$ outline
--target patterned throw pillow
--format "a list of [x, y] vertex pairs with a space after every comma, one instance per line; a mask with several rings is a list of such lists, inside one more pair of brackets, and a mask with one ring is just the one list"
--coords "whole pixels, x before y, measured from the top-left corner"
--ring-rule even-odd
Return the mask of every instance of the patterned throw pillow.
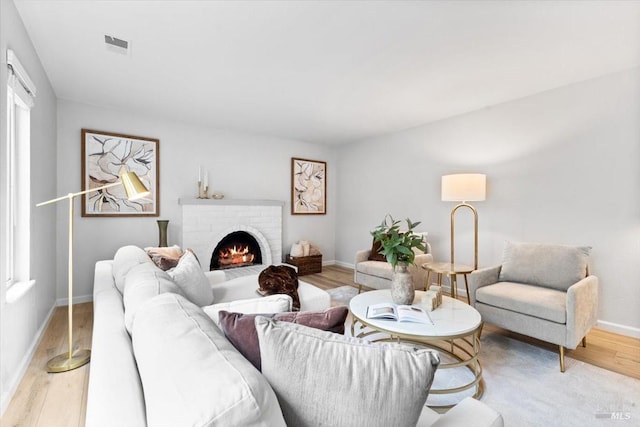
[[145, 248], [146, 253], [159, 268], [166, 271], [177, 266], [178, 263], [183, 254], [183, 252], [179, 246], [175, 245], [170, 247], [149, 247]]
[[349, 311], [346, 306], [338, 306], [323, 311], [289, 312], [273, 314], [248, 314], [232, 313], [225, 311], [219, 312], [219, 325], [227, 338], [242, 355], [261, 371], [260, 349], [255, 324], [255, 317], [260, 316], [272, 318], [276, 320], [300, 324], [314, 328], [339, 334], [344, 334], [344, 324]]

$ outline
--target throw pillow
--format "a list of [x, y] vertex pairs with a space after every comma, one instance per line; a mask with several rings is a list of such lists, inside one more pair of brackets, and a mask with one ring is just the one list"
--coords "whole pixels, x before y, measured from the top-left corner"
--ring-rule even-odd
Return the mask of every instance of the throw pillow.
[[382, 246], [381, 242], [373, 240], [372, 246], [370, 254], [368, 258], [368, 260], [375, 261], [387, 262], [385, 255], [379, 253], [380, 249], [381, 251]]
[[295, 324], [257, 317], [255, 321], [261, 355], [262, 372], [276, 393], [287, 425], [301, 427], [327, 425], [338, 427], [365, 426], [369, 427], [406, 426], [415, 427], [426, 401], [436, 369], [440, 361], [437, 353], [431, 350], [414, 348], [406, 345], [391, 343], [383, 344], [326, 332]]
[[292, 300], [290, 296], [281, 294], [276, 294], [271, 296], [248, 299], [235, 300], [227, 302], [214, 304], [203, 308], [204, 312], [219, 326], [219, 312], [224, 311], [250, 314], [253, 313], [278, 313], [292, 311]]
[[130, 245], [122, 247], [117, 250], [114, 256], [112, 271], [116, 287], [121, 294], [124, 295], [125, 279], [126, 276], [130, 270], [140, 264], [145, 263], [153, 264], [151, 260], [144, 250], [136, 246]]
[[259, 286], [258, 293], [263, 296], [277, 294], [283, 294], [291, 296], [293, 303], [293, 311], [300, 311], [300, 301], [297, 289], [298, 287], [298, 279], [296, 271], [291, 267], [283, 265], [276, 266], [271, 265], [260, 273], [258, 279]]
[[272, 318], [276, 320], [300, 324], [318, 329], [340, 334], [344, 334], [344, 324], [349, 311], [347, 306], [339, 306], [322, 311], [310, 312], [288, 312], [273, 314], [250, 314], [232, 313], [225, 311], [219, 312], [219, 325], [227, 338], [242, 355], [261, 371], [260, 349], [255, 324], [255, 317], [260, 316]]
[[[140, 308], [133, 325], [132, 344], [144, 394], [144, 404], [146, 408], [146, 426], [269, 426], [286, 427], [275, 394], [266, 380], [226, 339], [222, 333], [200, 308], [179, 295], [165, 294], [153, 299]], [[110, 424], [105, 419], [102, 423]]]
[[499, 276], [499, 282], [507, 281], [541, 286], [565, 291], [572, 285], [586, 277], [589, 257], [591, 247], [579, 247], [551, 244], [525, 243], [516, 243], [505, 241], [503, 260]]
[[180, 259], [184, 253], [179, 246], [175, 245], [170, 247], [148, 247], [144, 249], [153, 262], [160, 268], [165, 271], [170, 269], [176, 267]]
[[167, 273], [157, 268], [153, 263], [149, 262], [138, 265], [130, 270], [125, 279], [125, 283], [123, 301], [125, 312], [124, 314], [125, 326], [128, 332], [131, 333], [133, 322], [139, 308], [146, 302], [159, 294], [168, 293], [182, 294], [181, 290], [169, 276]]
[[210, 284], [193, 252], [187, 250], [181, 258], [174, 270], [168, 272], [169, 274], [183, 291], [186, 297], [192, 302], [200, 307], [209, 305], [214, 302], [213, 293]]

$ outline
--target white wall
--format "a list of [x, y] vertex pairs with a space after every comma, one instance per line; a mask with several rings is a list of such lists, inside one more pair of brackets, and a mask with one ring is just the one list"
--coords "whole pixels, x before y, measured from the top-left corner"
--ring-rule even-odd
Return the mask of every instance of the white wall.
[[[636, 68], [569, 86], [402, 132], [344, 146], [338, 149], [338, 183], [336, 245], [336, 260], [352, 264], [355, 251], [371, 244], [370, 230], [381, 221], [386, 213], [423, 221], [425, 231], [429, 231], [436, 259], [449, 260], [449, 215], [454, 203], [440, 201], [440, 176], [447, 173], [478, 172], [487, 174], [488, 194], [486, 202], [475, 202], [480, 218], [480, 266], [488, 266], [500, 263], [504, 240], [548, 242], [592, 246], [592, 272], [600, 278], [600, 325], [622, 333], [640, 336], [640, 312], [637, 307], [640, 295], [640, 71]], [[456, 261], [472, 263], [471, 218], [460, 213], [456, 218]]]
[[[123, 245], [153, 246], [158, 243], [157, 219], [169, 219], [169, 244], [180, 244], [181, 211], [177, 199], [196, 196], [198, 165], [208, 170], [212, 189], [221, 192], [230, 199], [267, 199], [284, 201], [283, 216], [283, 246], [285, 254], [294, 241], [305, 239], [317, 244], [324, 255], [323, 261], [334, 260], [335, 200], [336, 187], [334, 150], [328, 146], [200, 127], [159, 118], [147, 117], [62, 100], [58, 101], [58, 184], [56, 194], [78, 191], [81, 185], [80, 166], [80, 128], [85, 128], [159, 139], [160, 171], [160, 218], [81, 218], [79, 200], [76, 205], [74, 253], [74, 296], [80, 297], [75, 301], [87, 300], [92, 296], [94, 263], [102, 259], [111, 259], [118, 248]], [[290, 185], [291, 156], [327, 161], [328, 214], [296, 216], [290, 214]], [[59, 206], [58, 211], [58, 299], [66, 299], [67, 206]]]
[[[45, 200], [56, 191], [55, 139], [56, 135], [56, 97], [12, 1], [1, 0], [0, 5], [0, 120], [2, 124], [0, 135], [0, 163], [2, 167], [0, 177], [0, 198], [4, 200], [6, 182], [4, 177], [6, 157], [7, 68], [6, 59], [6, 49], [13, 49], [37, 87], [35, 106], [31, 111], [31, 199], [32, 203], [31, 220], [31, 277], [36, 280], [35, 285], [9, 304], [4, 283], [0, 283], [0, 412], [4, 411], [25, 370], [48, 319], [54, 304], [56, 291], [55, 280], [56, 265], [55, 260], [55, 213], [34, 207], [36, 203]], [[0, 213], [0, 246], [1, 250], [0, 277], [5, 277], [5, 231], [6, 218], [3, 204]]]

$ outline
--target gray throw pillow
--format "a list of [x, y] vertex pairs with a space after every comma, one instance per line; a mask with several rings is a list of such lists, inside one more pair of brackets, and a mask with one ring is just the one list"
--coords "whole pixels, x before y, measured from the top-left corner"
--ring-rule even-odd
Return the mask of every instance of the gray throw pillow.
[[378, 344], [319, 330], [296, 324], [260, 317], [256, 317], [255, 322], [261, 354], [262, 371], [276, 393], [287, 425], [301, 427], [331, 426], [336, 427], [389, 427], [415, 426], [424, 407], [439, 360], [438, 353], [399, 344]]
[[565, 291], [572, 285], [586, 277], [589, 257], [591, 247], [578, 247], [563, 245], [528, 243], [516, 243], [505, 241], [505, 245], [502, 265], [499, 277], [499, 282], [514, 282], [541, 286]]

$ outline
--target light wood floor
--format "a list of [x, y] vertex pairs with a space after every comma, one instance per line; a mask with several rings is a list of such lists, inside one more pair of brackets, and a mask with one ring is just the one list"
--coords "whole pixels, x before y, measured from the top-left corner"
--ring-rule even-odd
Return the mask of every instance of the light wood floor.
[[[67, 350], [67, 307], [59, 307], [55, 311], [28, 369], [4, 415], [0, 420], [0, 427], [19, 426], [36, 426], [49, 427], [80, 426], [84, 425], [90, 364], [66, 373], [50, 374], [46, 373], [46, 363], [50, 358]], [[632, 377], [640, 379], [640, 339], [631, 338], [594, 328], [587, 337], [587, 347], [566, 352], [566, 356]], [[353, 270], [337, 266], [325, 266], [322, 273], [304, 276], [304, 280], [325, 290], [346, 285], [356, 286], [353, 280]], [[74, 305], [74, 348], [91, 348], [92, 314], [92, 303]], [[556, 346], [506, 331], [486, 324], [482, 334], [499, 333], [543, 347], [557, 351]]]

